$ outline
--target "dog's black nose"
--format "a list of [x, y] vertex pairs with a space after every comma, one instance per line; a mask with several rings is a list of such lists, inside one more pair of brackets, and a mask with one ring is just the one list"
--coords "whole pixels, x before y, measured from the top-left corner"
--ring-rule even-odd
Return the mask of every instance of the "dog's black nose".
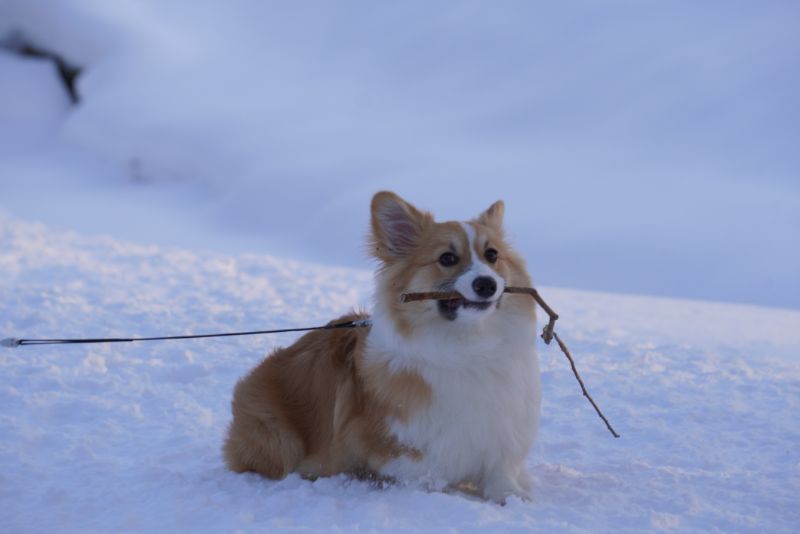
[[486, 276], [480, 276], [475, 279], [472, 284], [472, 288], [479, 297], [484, 298], [491, 298], [496, 292], [497, 288], [497, 284], [494, 278]]

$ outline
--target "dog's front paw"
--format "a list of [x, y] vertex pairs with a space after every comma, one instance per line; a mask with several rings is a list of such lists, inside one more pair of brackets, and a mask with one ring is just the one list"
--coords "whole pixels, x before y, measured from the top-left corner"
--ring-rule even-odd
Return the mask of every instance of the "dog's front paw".
[[517, 483], [523, 490], [528, 496], [526, 500], [530, 500], [530, 494], [532, 489], [533, 483], [531, 476], [526, 469], [522, 468], [520, 471], [516, 479]]
[[507, 497], [511, 496], [515, 496], [525, 501], [530, 501], [531, 497], [527, 490], [520, 485], [515, 478], [504, 473], [502, 474], [496, 474], [489, 478], [484, 485], [483, 492], [484, 497], [501, 505], [505, 505]]

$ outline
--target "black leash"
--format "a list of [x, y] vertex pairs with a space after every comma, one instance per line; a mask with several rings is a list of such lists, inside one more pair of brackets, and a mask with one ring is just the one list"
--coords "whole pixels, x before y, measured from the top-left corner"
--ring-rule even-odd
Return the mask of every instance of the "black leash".
[[238, 336], [257, 335], [323, 330], [366, 327], [371, 326], [371, 321], [366, 319], [348, 321], [343, 323], [330, 324], [321, 326], [254, 331], [226, 333], [168, 336], [146, 337], [113, 338], [54, 339], [27, 339], [7, 338], [0, 341], [0, 345], [7, 347], [15, 347], [25, 345], [77, 344], [110, 343], [144, 341], [174, 340]]

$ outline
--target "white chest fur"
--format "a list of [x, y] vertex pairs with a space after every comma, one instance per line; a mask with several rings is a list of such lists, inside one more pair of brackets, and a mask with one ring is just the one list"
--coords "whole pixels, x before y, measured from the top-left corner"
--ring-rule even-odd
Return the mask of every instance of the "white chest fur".
[[502, 493], [525, 494], [524, 462], [536, 435], [540, 406], [539, 368], [535, 350], [535, 334], [533, 324], [513, 321], [484, 325], [473, 330], [438, 328], [434, 331], [422, 333], [413, 340], [400, 340], [377, 315], [368, 342], [368, 352], [389, 359], [390, 368], [415, 370], [431, 386], [432, 398], [430, 406], [413, 414], [407, 422], [390, 421], [390, 428], [399, 442], [423, 452], [422, 460], [402, 458], [385, 465], [383, 473], [404, 480], [423, 480], [436, 486], [472, 481], [481, 488], [500, 482]]

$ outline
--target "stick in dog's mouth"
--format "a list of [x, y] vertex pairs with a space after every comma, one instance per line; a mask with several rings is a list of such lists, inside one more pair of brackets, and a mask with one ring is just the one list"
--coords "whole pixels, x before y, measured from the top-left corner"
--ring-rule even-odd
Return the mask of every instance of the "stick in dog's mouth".
[[[511, 286], [505, 288], [504, 293], [515, 294], [529, 294], [545, 311], [549, 317], [548, 323], [544, 328], [542, 334], [542, 338], [546, 344], [550, 344], [553, 338], [555, 323], [559, 316], [542, 298], [536, 289], [527, 287], [517, 287]], [[454, 291], [432, 291], [428, 292], [423, 292], [405, 293], [401, 295], [401, 302], [406, 303], [427, 300], [451, 301], [457, 304], [468, 301], [461, 293]]]

